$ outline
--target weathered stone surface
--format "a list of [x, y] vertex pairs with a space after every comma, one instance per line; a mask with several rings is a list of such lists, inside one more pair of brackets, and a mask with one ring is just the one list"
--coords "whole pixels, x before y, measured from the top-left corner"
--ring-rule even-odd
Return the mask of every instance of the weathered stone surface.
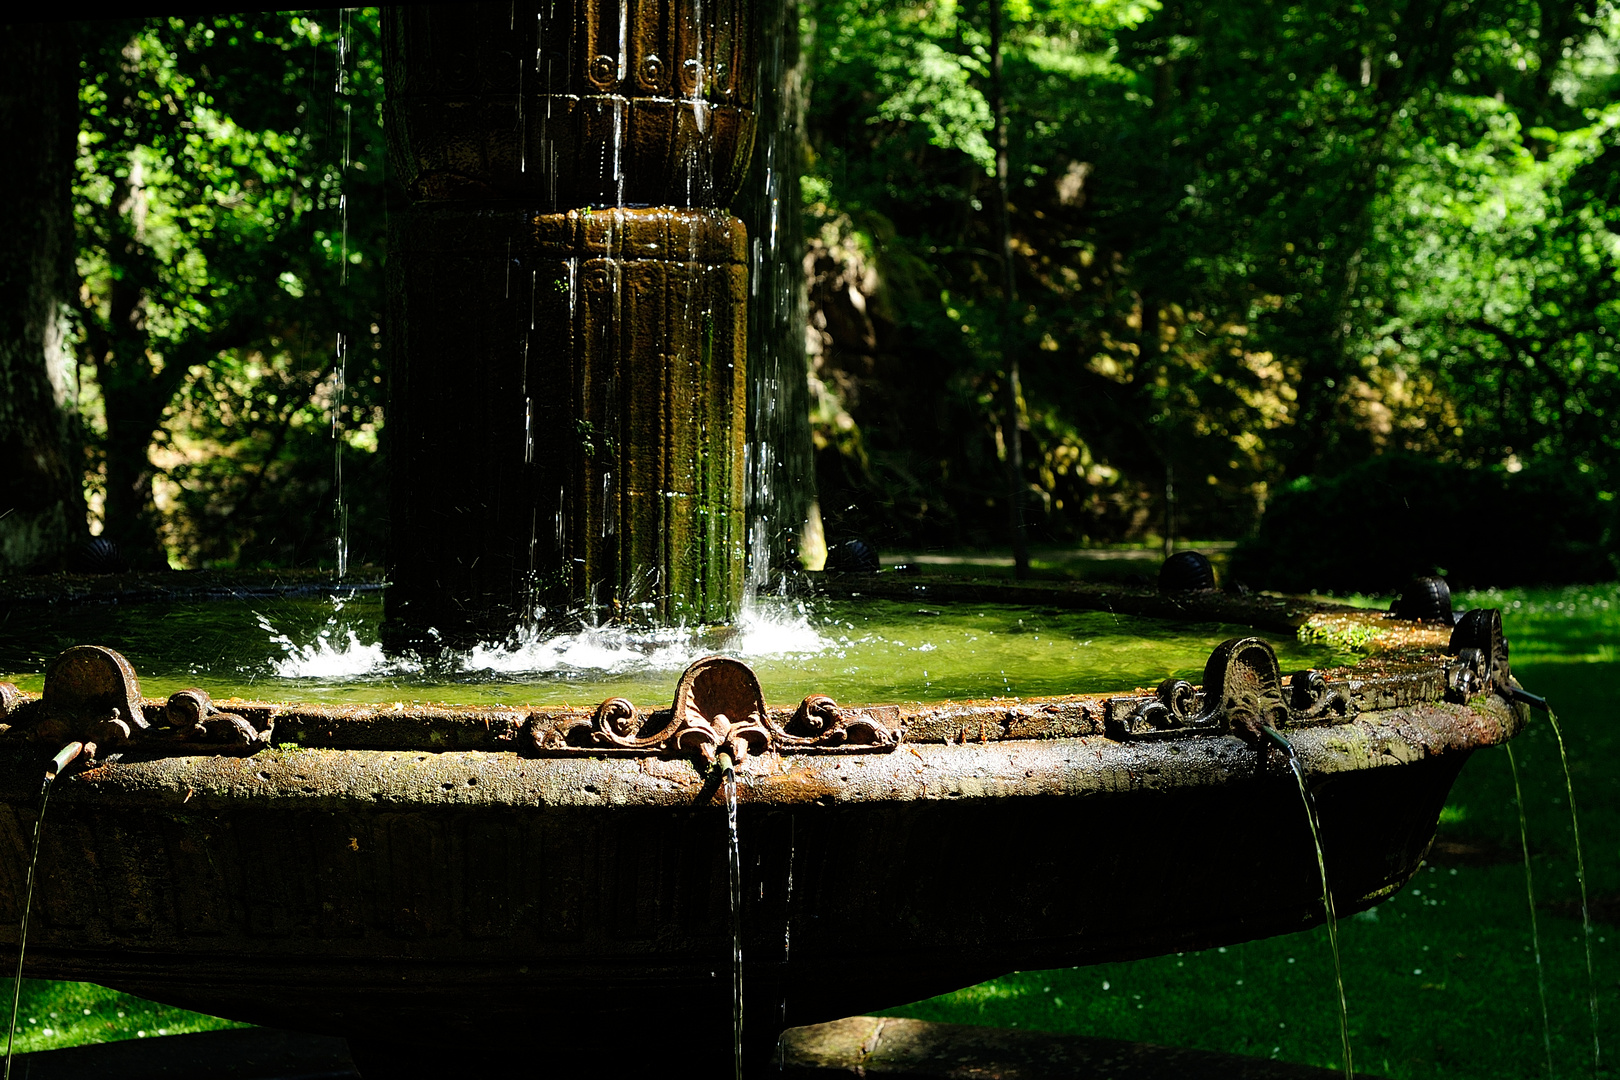
[[[186, 690], [163, 706], [133, 701], [134, 677], [90, 649], [80, 678], [46, 685], [49, 699], [9, 693], [0, 741], [0, 927], [15, 925], [40, 770], [57, 705], [86, 705], [168, 718], [161, 728], [129, 732], [116, 761], [63, 777], [53, 797], [29, 953], [32, 974], [92, 980], [222, 1016], [360, 1035], [376, 1047], [429, 1030], [448, 1045], [504, 1024], [580, 1053], [619, 1045], [624, 1002], [662, 995], [700, 1015], [727, 1016], [729, 926], [725, 823], [707, 753], [738, 761], [744, 979], [754, 1056], [775, 1040], [773, 1025], [814, 1022], [941, 993], [1006, 971], [1127, 959], [1295, 931], [1321, 920], [1320, 880], [1292, 778], [1279, 752], [1238, 737], [1248, 698], [1269, 702], [1314, 787], [1336, 908], [1344, 915], [1379, 902], [1417, 871], [1451, 782], [1472, 750], [1505, 741], [1523, 726], [1497, 622], [1476, 614], [1443, 654], [1414, 644], [1363, 665], [1398, 708], [1368, 708], [1343, 671], [1281, 681], [1270, 652], [1248, 657], [1255, 639], [1235, 639], [1215, 649], [1206, 687], [1177, 689], [1178, 710], [1201, 721], [1147, 738], [1096, 724], [1112, 708], [1164, 702], [1161, 696], [1066, 698], [918, 706], [844, 706], [812, 694], [795, 709], [767, 709], [751, 671], [723, 657], [697, 661], [677, 683], [671, 707], [643, 712], [617, 698], [585, 711], [322, 708], [208, 702]], [[257, 745], [204, 747], [175, 740], [222, 706]], [[1441, 676], [1460, 665], [1475, 676], [1467, 685]]]
[[[661, 987], [699, 1010], [725, 1010], [727, 935], [724, 816], [694, 762], [677, 757], [531, 759], [510, 752], [266, 749], [251, 757], [146, 755], [135, 748], [120, 762], [64, 778], [53, 795], [29, 957], [33, 975], [89, 979], [223, 1015], [334, 1032], [479, 1034], [497, 1021], [579, 1044], [613, 1037], [623, 1003]], [[786, 994], [789, 1023], [812, 1022], [938, 993], [1014, 969], [1099, 962], [1232, 942], [1303, 928], [1320, 919], [1320, 895], [1305, 825], [1284, 765], [1230, 736], [1136, 743], [1096, 737], [923, 744], [852, 757], [756, 753], [741, 773], [745, 983], [753, 1016], [771, 1015]], [[1471, 749], [1509, 737], [1524, 715], [1492, 693], [1461, 706], [1442, 702], [1296, 731], [1292, 739], [1318, 791], [1329, 865], [1340, 913], [1358, 911], [1398, 888], [1419, 865], [1450, 783]], [[0, 739], [0, 928], [13, 924], [38, 781], [39, 744]], [[1218, 823], [1264, 821], [1272, 843]], [[317, 738], [316, 716], [276, 725]]]
[[654, 620], [718, 621], [730, 617], [744, 583], [745, 237], [737, 219], [713, 211], [616, 209], [549, 215], [451, 206], [421, 208], [396, 218], [391, 239], [393, 359], [389, 431], [393, 492], [389, 621], [421, 633], [432, 626], [450, 643], [503, 637], [538, 604], [553, 621], [581, 612]]
[[389, 13], [385, 32], [390, 150], [416, 206], [391, 220], [389, 274], [391, 533], [388, 614], [390, 643], [419, 648], [503, 638], [530, 616], [552, 624], [587, 616], [657, 621], [729, 619], [743, 586], [746, 406], [746, 230], [723, 210], [745, 175], [753, 140], [756, 48], [751, 1], [562, 0], [561, 4], [412, 6]]
[[754, 142], [756, 49], [753, 0], [548, 0], [544, 2], [404, 6], [388, 12], [383, 36], [389, 96], [385, 116], [393, 160], [414, 200], [505, 200], [551, 212], [585, 206], [725, 207], [742, 184]]

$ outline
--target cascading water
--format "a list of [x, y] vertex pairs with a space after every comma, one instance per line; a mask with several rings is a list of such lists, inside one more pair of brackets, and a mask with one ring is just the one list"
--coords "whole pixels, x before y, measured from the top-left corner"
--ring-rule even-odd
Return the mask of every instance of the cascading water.
[[738, 826], [737, 781], [735, 767], [728, 756], [721, 754], [722, 784], [726, 807], [728, 838], [727, 849], [730, 905], [731, 968], [733, 1057], [735, 1080], [743, 1080], [743, 967], [742, 944], [742, 870]]
[[1505, 749], [1512, 774], [1522, 847], [1526, 895], [1534, 960], [1536, 967], [1538, 996], [1541, 1010], [1544, 1047], [1549, 1080], [1554, 1076], [1550, 1031], [1550, 1017], [1547, 1002], [1544, 968], [1536, 908], [1526, 814], [1519, 772], [1511, 745], [1505, 745]]
[[[341, 331], [336, 334], [331, 409], [333, 448], [333, 506], [336, 579], [340, 582], [346, 577], [348, 566], [348, 513], [343, 494], [343, 454], [344, 438], [343, 411], [346, 395], [347, 335]], [[347, 286], [349, 261], [347, 248], [348, 214], [345, 180], [351, 157], [352, 131], [352, 104], [349, 100], [348, 71], [350, 55], [348, 41], [350, 10], [339, 9], [340, 24], [333, 88], [334, 100], [342, 105], [343, 153], [337, 181], [337, 205], [340, 222], [340, 286]]]
[[805, 72], [797, 35], [799, 23], [796, 0], [769, 0], [761, 17], [759, 132], [751, 171], [738, 208], [749, 228], [749, 431], [746, 458], [748, 521], [748, 565], [745, 598], [763, 595], [770, 587], [773, 573], [791, 569], [800, 558], [816, 559], [803, 535], [815, 498], [813, 451], [810, 440], [807, 370], [804, 348], [806, 319], [800, 190]]
[[343, 449], [344, 441], [342, 415], [343, 403], [346, 392], [346, 376], [347, 342], [344, 333], [337, 334], [332, 397], [333, 470], [336, 578], [340, 583], [347, 574], [348, 544], [347, 511], [343, 496]]
[[[791, 930], [791, 918], [794, 881], [794, 865], [796, 821], [791, 815], [788, 820], [787, 865], [783, 909], [782, 964], [784, 989], [781, 998], [777, 1022], [778, 1029], [785, 1032], [788, 1025], [788, 1004], [786, 988], [787, 984], [786, 974], [791, 960], [792, 935]], [[776, 1063], [778, 1071], [784, 1071], [786, 1066], [786, 1038], [779, 1038], [776, 1049]]]
[[1563, 735], [1555, 714], [1549, 708], [1546, 712], [1557, 742], [1565, 783], [1576, 861], [1581, 905], [1582, 937], [1585, 957], [1592, 1036], [1593, 1070], [1595, 1076], [1601, 1072], [1601, 1048], [1599, 1034], [1599, 1007], [1592, 952], [1593, 931], [1588, 900], [1586, 871], [1569, 761]]
[[4, 1080], [10, 1080], [12, 1068], [17, 1017], [19, 1009], [28, 931], [43, 831], [43, 825], [50, 792], [56, 778], [83, 750], [83, 744], [74, 742], [63, 748], [47, 766], [40, 791], [38, 812], [35, 820], [18, 936], [18, 953], [4, 1067]]
[[1345, 1080], [1355, 1080], [1348, 1022], [1348, 1011], [1344, 985], [1338, 936], [1338, 922], [1326, 867], [1318, 813], [1307, 783], [1304, 767], [1291, 743], [1280, 733], [1267, 726], [1264, 732], [1285, 754], [1299, 791], [1314, 845], [1314, 851], [1321, 882], [1324, 914], [1333, 962]]

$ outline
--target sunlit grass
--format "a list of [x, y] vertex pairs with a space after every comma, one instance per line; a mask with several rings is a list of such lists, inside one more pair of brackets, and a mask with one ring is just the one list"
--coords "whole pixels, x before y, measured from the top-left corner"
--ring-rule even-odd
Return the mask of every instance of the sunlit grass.
[[[182, 1034], [245, 1025], [151, 1002], [90, 983], [65, 982], [25, 979], [17, 1018], [15, 1052], [22, 1053], [117, 1040]], [[5, 1006], [9, 1006], [14, 983], [11, 979], [0, 980]], [[8, 1022], [8, 1008], [0, 1016], [0, 1025]]]

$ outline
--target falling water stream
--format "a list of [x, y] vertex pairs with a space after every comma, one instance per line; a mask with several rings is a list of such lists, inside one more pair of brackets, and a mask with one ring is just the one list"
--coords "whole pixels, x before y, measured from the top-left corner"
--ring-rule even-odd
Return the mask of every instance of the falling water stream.
[[[785, 1032], [787, 1028], [787, 1000], [788, 968], [791, 958], [791, 908], [794, 879], [794, 863], [796, 831], [796, 819], [790, 815], [788, 819], [789, 834], [788, 838], [787, 865], [783, 914], [782, 992], [777, 1026], [780, 1031]], [[779, 1036], [777, 1044], [777, 1071], [785, 1071], [786, 1039]]]
[[[348, 522], [343, 493], [343, 461], [344, 433], [342, 416], [346, 392], [347, 335], [341, 331], [336, 334], [332, 399], [333, 479], [333, 505], [336, 579], [340, 582], [344, 580], [348, 567]], [[349, 263], [347, 244], [348, 220], [345, 184], [347, 171], [351, 163], [352, 131], [352, 103], [349, 99], [348, 70], [351, 58], [348, 35], [352, 9], [339, 9], [339, 27], [332, 97], [342, 108], [343, 148], [337, 183], [340, 226], [340, 285], [346, 288]]]
[[18, 953], [4, 1067], [4, 1080], [10, 1080], [14, 1054], [14, 1045], [23, 975], [27, 936], [41, 844], [43, 824], [50, 791], [57, 776], [84, 748], [81, 743], [70, 743], [47, 765], [41, 789], [39, 807], [35, 822], [18, 936]]
[[1549, 1080], [1554, 1074], [1550, 1035], [1550, 1017], [1547, 1004], [1544, 969], [1534, 893], [1527, 824], [1519, 773], [1511, 745], [1504, 744], [1512, 774], [1523, 850], [1526, 894], [1530, 918], [1532, 945], [1537, 974], [1537, 985], [1542, 1016], [1544, 1042]]
[[1593, 929], [1589, 912], [1586, 872], [1570, 769], [1564, 738], [1555, 714], [1548, 708], [1547, 715], [1558, 745], [1564, 776], [1576, 857], [1577, 875], [1581, 898], [1582, 936], [1585, 954], [1592, 1035], [1593, 1069], [1594, 1076], [1600, 1075], [1601, 1065], [1598, 1000], [1592, 953]]
[[738, 831], [738, 811], [736, 771], [728, 755], [721, 754], [719, 762], [722, 771], [722, 786], [726, 803], [728, 834], [728, 849], [732, 983], [733, 1056], [735, 1080], [742, 1080], [743, 1073], [742, 1054], [743, 1007], [742, 968], [742, 872]]
[[1333, 961], [1345, 1080], [1355, 1080], [1348, 1024], [1348, 1011], [1343, 978], [1336, 913], [1326, 869], [1319, 819], [1313, 798], [1308, 787], [1303, 765], [1290, 742], [1273, 728], [1265, 727], [1265, 731], [1275, 744], [1284, 751], [1296, 781], [1311, 832], [1322, 889], [1322, 900]]

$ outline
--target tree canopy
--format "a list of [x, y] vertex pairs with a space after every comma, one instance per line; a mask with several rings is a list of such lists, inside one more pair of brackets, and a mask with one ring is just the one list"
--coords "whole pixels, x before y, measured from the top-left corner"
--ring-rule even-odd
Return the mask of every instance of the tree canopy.
[[[380, 319], [384, 168], [379, 109], [382, 89], [375, 10], [153, 19], [94, 26], [82, 66], [80, 154], [75, 196], [79, 236], [79, 341], [92, 450], [94, 510], [131, 559], [235, 562], [331, 560], [344, 523], [332, 521], [343, 444], [354, 446], [350, 469], [368, 465], [381, 419]], [[370, 485], [351, 484], [349, 499], [363, 502]]]
[[853, 529], [882, 529], [909, 543], [928, 535], [987, 541], [997, 537], [994, 416], [1003, 350], [1023, 346], [1028, 481], [1049, 538], [1120, 538], [1162, 528], [1167, 488], [1179, 493], [1181, 528], [1206, 536], [1245, 532], [1280, 484], [1396, 449], [1506, 471], [1548, 458], [1594, 475], [1603, 493], [1615, 489], [1617, 277], [1616, 90], [1620, 19], [1612, 5], [1468, 1], [1261, 5], [1223, 2], [1008, 4], [1007, 60], [1019, 318], [1000, 319], [986, 154], [986, 1], [902, 5], [829, 0], [816, 8], [811, 129], [818, 312], [823, 496]]

